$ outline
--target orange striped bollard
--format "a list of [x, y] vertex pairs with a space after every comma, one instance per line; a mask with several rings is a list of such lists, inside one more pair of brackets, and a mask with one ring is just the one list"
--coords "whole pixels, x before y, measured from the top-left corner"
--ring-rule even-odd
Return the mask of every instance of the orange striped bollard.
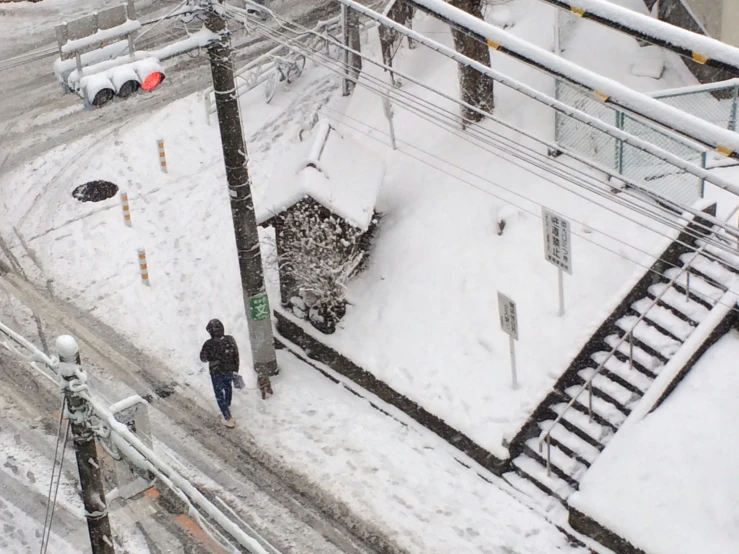
[[123, 212], [124, 222], [126, 226], [130, 227], [132, 226], [129, 203], [127, 193], [123, 192], [121, 194], [121, 199]]
[[145, 251], [142, 247], [138, 251], [138, 256], [141, 275], [142, 280], [145, 285], [150, 286], [148, 268]]
[[160, 165], [161, 171], [168, 174], [164, 147], [164, 143], [163, 139], [158, 139], [157, 142]]

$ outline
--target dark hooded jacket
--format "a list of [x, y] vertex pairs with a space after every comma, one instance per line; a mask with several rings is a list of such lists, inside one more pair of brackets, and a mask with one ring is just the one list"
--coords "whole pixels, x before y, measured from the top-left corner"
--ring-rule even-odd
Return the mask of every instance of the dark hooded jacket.
[[224, 325], [217, 319], [212, 319], [205, 328], [211, 337], [204, 343], [200, 353], [201, 362], [209, 362], [209, 370], [211, 375], [223, 375], [233, 373], [239, 371], [239, 353], [235, 339], [229, 335], [224, 335]]

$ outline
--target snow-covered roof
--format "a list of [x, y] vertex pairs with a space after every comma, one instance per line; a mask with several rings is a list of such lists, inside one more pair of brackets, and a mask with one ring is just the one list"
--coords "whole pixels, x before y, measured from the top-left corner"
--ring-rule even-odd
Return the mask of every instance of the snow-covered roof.
[[341, 135], [326, 122], [321, 120], [316, 127], [311, 137], [290, 150], [272, 177], [262, 196], [255, 201], [257, 220], [260, 225], [305, 198], [310, 197], [357, 228], [367, 230], [373, 215], [379, 188], [384, 178], [385, 168], [383, 160], [364, 146], [352, 139]]

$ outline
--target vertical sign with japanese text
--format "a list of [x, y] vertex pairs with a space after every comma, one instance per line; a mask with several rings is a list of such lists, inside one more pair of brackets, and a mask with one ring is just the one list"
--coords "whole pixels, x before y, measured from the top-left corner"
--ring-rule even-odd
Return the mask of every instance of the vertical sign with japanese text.
[[560, 269], [572, 275], [571, 225], [568, 220], [556, 213], [542, 207], [542, 211], [545, 251], [545, 256], [546, 260]]
[[503, 331], [514, 339], [518, 341], [518, 325], [516, 309], [516, 305], [514, 301], [498, 291], [498, 304], [500, 324]]

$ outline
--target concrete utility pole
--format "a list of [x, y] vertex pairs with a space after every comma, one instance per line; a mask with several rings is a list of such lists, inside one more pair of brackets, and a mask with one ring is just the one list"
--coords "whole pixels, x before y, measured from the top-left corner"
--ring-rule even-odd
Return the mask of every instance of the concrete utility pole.
[[348, 50], [353, 50], [357, 52], [361, 51], [361, 40], [358, 13], [343, 4], [341, 7], [341, 17], [342, 43], [345, 47], [343, 54], [343, 69], [345, 76], [342, 82], [342, 96], [349, 96], [353, 91], [362, 69], [362, 57]]
[[115, 554], [107, 507], [101, 473], [101, 466], [97, 456], [95, 438], [89, 422], [91, 408], [85, 395], [85, 388], [79, 389], [81, 372], [78, 346], [73, 336], [63, 335], [56, 339], [56, 346], [60, 359], [59, 373], [65, 381], [64, 392], [66, 397], [81, 487], [91, 546], [93, 554]]
[[211, 0], [209, 12], [206, 21], [206, 28], [220, 36], [220, 40], [212, 44], [208, 49], [230, 199], [242, 284], [254, 368], [258, 375], [264, 378], [278, 374], [270, 308], [266, 292], [260, 246], [247, 163], [247, 150], [243, 134], [232, 60], [233, 54], [225, 19], [220, 8], [221, 0]]

